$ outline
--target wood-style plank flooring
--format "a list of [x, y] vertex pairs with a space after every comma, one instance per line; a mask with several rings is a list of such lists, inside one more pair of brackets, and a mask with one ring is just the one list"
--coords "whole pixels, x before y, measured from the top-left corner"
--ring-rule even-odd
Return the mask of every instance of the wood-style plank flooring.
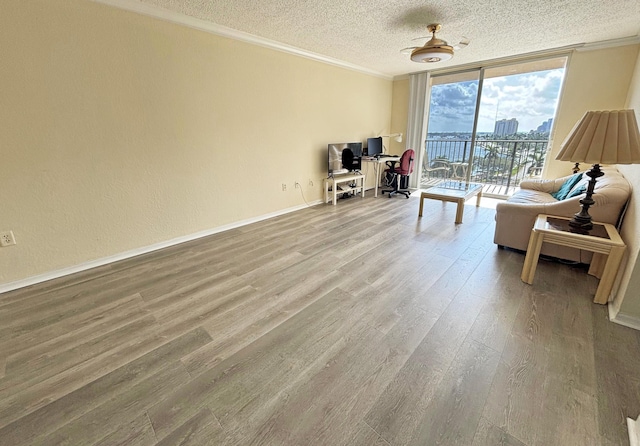
[[640, 414], [640, 332], [608, 322], [606, 307], [590, 303], [598, 282], [580, 269], [541, 260], [533, 287], [519, 280], [524, 256], [493, 245], [494, 210], [466, 205], [463, 225], [454, 225], [455, 205], [426, 199], [424, 218], [418, 219], [418, 199], [371, 197], [341, 200], [337, 206], [321, 205], [82, 273], [0, 295], [0, 445], [178, 445], [627, 445], [625, 417]]

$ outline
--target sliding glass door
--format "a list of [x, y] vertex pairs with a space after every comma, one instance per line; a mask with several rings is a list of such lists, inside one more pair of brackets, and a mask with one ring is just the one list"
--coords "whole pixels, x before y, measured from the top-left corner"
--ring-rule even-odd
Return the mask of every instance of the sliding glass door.
[[421, 187], [429, 187], [445, 177], [485, 184], [485, 193], [497, 195], [507, 195], [525, 178], [541, 176], [543, 168], [562, 83], [566, 58], [560, 57], [449, 74], [432, 75], [428, 86], [427, 133], [422, 160]]
[[457, 179], [466, 179], [471, 159], [472, 142], [475, 129], [479, 87], [480, 70], [471, 71], [430, 77], [428, 114], [427, 123], [427, 135], [423, 157], [422, 169], [423, 186], [436, 183], [444, 177], [449, 177]]

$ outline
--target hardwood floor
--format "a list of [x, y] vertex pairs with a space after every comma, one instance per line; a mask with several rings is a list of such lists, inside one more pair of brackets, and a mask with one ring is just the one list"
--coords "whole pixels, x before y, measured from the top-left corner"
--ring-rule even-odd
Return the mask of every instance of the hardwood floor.
[[338, 206], [321, 205], [68, 277], [0, 295], [0, 445], [116, 445], [521, 445], [628, 445], [625, 417], [640, 414], [640, 332], [609, 323], [606, 308], [591, 303], [598, 282], [580, 269], [541, 260], [533, 287], [520, 281], [523, 255], [493, 246], [494, 210], [467, 205], [463, 225], [454, 225], [455, 204], [426, 200], [424, 217], [417, 219], [418, 199], [366, 197], [339, 201]]

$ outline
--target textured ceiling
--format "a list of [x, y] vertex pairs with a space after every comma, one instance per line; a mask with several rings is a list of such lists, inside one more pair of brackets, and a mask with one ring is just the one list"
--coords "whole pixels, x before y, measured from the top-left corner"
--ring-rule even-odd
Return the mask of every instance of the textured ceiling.
[[[435, 69], [534, 52], [571, 45], [638, 36], [640, 29], [640, 0], [634, 0], [436, 0], [419, 2], [404, 0], [140, 0], [144, 3], [272, 40], [389, 75], [397, 75], [429, 69]], [[422, 45], [424, 41], [412, 42], [414, 38], [427, 35], [426, 25], [434, 22], [443, 23], [443, 30], [438, 35], [453, 44], [464, 36], [471, 40], [470, 45], [457, 53], [452, 60], [433, 64], [416, 64], [398, 51], [404, 47]]]

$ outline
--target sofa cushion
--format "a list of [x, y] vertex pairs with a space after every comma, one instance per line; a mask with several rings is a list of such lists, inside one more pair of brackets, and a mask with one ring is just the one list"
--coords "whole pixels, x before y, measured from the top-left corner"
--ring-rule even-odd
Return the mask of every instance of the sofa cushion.
[[558, 201], [550, 194], [534, 190], [522, 189], [518, 191], [508, 199], [509, 203], [536, 204], [545, 203], [554, 203]]
[[582, 177], [582, 173], [577, 173], [568, 178], [562, 185], [558, 191], [551, 194], [556, 200], [564, 200], [568, 195], [575, 185], [581, 181]]

